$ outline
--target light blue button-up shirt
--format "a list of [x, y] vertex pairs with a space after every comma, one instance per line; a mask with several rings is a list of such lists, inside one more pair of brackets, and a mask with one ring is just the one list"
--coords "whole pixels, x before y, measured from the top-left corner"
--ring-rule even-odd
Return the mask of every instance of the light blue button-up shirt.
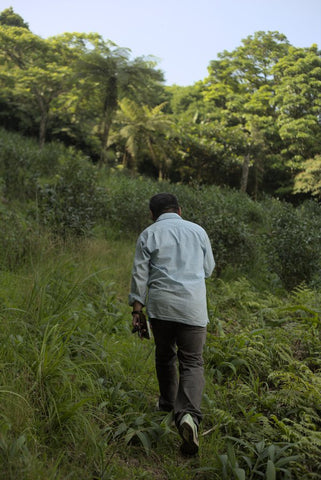
[[137, 242], [132, 273], [131, 290], [129, 297], [129, 305], [133, 305], [136, 300], [146, 306], [148, 317], [200, 326], [206, 326], [208, 320], [205, 279], [211, 275], [215, 266], [211, 245], [207, 234], [203, 228], [194, 223], [184, 220], [177, 213], [164, 213], [158, 217], [157, 221], [142, 232]]

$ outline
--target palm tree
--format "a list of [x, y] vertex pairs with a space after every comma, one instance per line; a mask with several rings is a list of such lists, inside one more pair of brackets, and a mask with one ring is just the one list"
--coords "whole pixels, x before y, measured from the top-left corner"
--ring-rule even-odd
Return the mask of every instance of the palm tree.
[[[129, 50], [117, 47], [112, 49], [105, 44], [86, 54], [79, 60], [78, 68], [79, 74], [91, 82], [92, 94], [97, 93], [100, 106], [100, 124], [99, 128], [101, 145], [100, 165], [103, 165], [106, 161], [109, 132], [117, 110], [119, 100], [125, 96], [134, 96], [139, 91], [143, 91], [147, 82], [159, 82], [163, 81], [163, 74], [159, 71], [154, 69], [155, 63], [140, 57], [133, 60], [129, 60]], [[86, 87], [88, 90], [88, 83]]]
[[129, 99], [124, 99], [119, 103], [120, 109], [118, 119], [123, 125], [118, 132], [121, 138], [126, 139], [126, 150], [130, 155], [134, 162], [136, 168], [140, 158], [146, 153], [150, 156], [153, 164], [157, 169], [159, 173], [159, 180], [164, 178], [165, 171], [171, 161], [167, 152], [167, 139], [171, 132], [172, 124], [170, 120], [162, 111], [166, 103], [163, 103], [152, 108], [146, 105], [140, 105]]

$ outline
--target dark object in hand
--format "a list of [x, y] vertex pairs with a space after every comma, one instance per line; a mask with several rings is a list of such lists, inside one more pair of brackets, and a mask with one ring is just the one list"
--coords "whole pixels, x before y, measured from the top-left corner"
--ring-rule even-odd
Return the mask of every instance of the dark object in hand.
[[138, 332], [138, 336], [143, 339], [143, 338], [150, 339], [151, 337], [150, 325], [144, 313], [140, 311], [139, 316], [139, 323], [133, 327], [132, 332], [133, 333], [134, 333]]

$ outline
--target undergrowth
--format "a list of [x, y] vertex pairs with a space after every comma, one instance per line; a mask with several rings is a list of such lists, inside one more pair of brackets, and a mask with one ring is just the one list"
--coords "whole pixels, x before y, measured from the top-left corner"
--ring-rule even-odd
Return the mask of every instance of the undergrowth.
[[206, 386], [204, 394], [200, 457], [188, 460], [178, 454], [180, 440], [169, 415], [165, 416], [156, 411], [157, 385], [154, 369], [154, 342], [141, 341], [131, 334], [127, 291], [135, 241], [104, 239], [78, 240], [76, 251], [74, 242], [46, 243], [30, 265], [15, 273], [3, 271], [0, 284], [1, 308], [0, 312], [1, 332], [0, 363], [1, 367], [0, 479], [131, 479], [135, 478], [176, 479], [300, 479], [321, 478], [319, 451], [321, 445], [320, 424], [320, 293], [304, 285], [282, 295], [260, 290], [245, 277], [227, 281], [214, 278], [208, 281], [210, 322], [205, 350]]

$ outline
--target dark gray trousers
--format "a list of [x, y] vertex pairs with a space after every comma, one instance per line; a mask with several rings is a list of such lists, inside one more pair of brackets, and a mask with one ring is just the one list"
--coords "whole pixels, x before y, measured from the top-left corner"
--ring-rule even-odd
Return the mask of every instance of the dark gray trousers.
[[[206, 327], [201, 327], [188, 325], [181, 323], [155, 319], [151, 319], [151, 323], [156, 347], [155, 359], [156, 363], [156, 369], [160, 392], [159, 403], [159, 409], [169, 411], [173, 410], [176, 425], [179, 426], [181, 419], [186, 413], [190, 413], [198, 427], [202, 419], [201, 408], [202, 394], [205, 382], [204, 377], [204, 365], [202, 353], [206, 338]], [[177, 373], [177, 359], [179, 368]]]

